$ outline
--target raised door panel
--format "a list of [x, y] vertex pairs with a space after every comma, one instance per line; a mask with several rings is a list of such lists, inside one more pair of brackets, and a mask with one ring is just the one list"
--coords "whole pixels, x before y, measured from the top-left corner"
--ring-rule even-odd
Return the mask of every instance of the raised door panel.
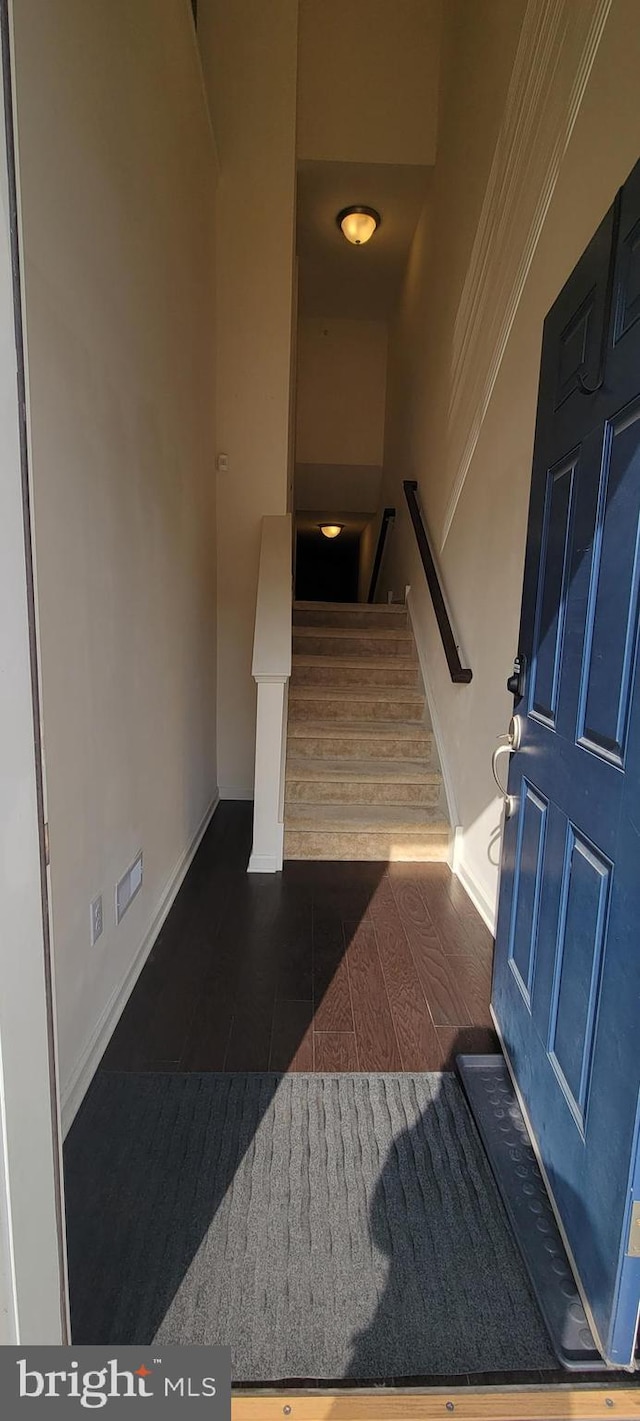
[[612, 868], [611, 863], [572, 826], [568, 823], [563, 867], [553, 970], [553, 980], [548, 1029], [547, 1050], [562, 1090], [579, 1129], [584, 1134], [595, 1029], [599, 998]]
[[598, 517], [587, 617], [577, 740], [593, 753], [605, 756], [622, 769], [624, 762], [638, 624], [640, 501], [640, 402], [636, 402], [607, 423], [604, 434], [602, 469]]
[[532, 713], [550, 727], [555, 727], [561, 669], [567, 587], [571, 558], [571, 541], [577, 459], [575, 455], [547, 473], [540, 557], [538, 590], [530, 680], [530, 704]]
[[508, 954], [510, 967], [529, 1011], [534, 980], [539, 920], [540, 897], [543, 871], [546, 825], [548, 805], [544, 797], [523, 778], [520, 791], [520, 821], [515, 855], [511, 925]]

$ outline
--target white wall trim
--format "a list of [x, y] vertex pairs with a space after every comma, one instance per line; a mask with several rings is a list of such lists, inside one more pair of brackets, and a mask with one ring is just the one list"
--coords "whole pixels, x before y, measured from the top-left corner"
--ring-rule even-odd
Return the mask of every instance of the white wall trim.
[[436, 705], [433, 687], [429, 674], [426, 658], [421, 638], [417, 632], [414, 617], [413, 599], [411, 586], [406, 587], [406, 603], [417, 652], [437, 752], [441, 770], [449, 820], [452, 830], [452, 844], [454, 845], [458, 826], [460, 822], [454, 785], [448, 763], [448, 758]]
[[221, 801], [252, 801], [254, 797], [254, 790], [253, 786], [236, 786], [220, 785], [219, 792], [219, 797]]
[[272, 851], [267, 853], [257, 853], [252, 851], [248, 864], [247, 873], [260, 872], [273, 873], [282, 871], [284, 859], [284, 823], [281, 819], [274, 827], [270, 836], [272, 843]]
[[251, 854], [247, 871], [250, 873], [266, 873], [273, 874], [282, 870], [282, 859], [277, 855], [259, 855]]
[[292, 663], [292, 514], [263, 516], [254, 637], [252, 673], [257, 685], [253, 836], [248, 872], [277, 872], [282, 869], [284, 833], [284, 791], [287, 742], [288, 686]]
[[497, 908], [466, 862], [464, 853], [465, 843], [464, 829], [460, 822], [455, 791], [448, 762], [448, 758], [436, 705], [434, 692], [421, 639], [418, 635], [414, 619], [413, 601], [411, 587], [406, 587], [406, 603], [415, 643], [431, 721], [436, 749], [440, 765], [451, 831], [448, 859], [449, 866], [464, 888], [491, 933], [495, 936]]
[[121, 983], [112, 994], [70, 1076], [61, 1091], [61, 1112], [63, 1135], [68, 1132], [108, 1044], [163, 924], [167, 917], [220, 801], [220, 795], [217, 791], [189, 844], [179, 858], [170, 875], [158, 907], [134, 960]]
[[35, 575], [30, 512], [26, 495], [29, 483], [28, 371], [24, 339], [15, 317], [25, 309], [17, 275], [24, 276], [19, 160], [14, 105], [13, 8], [4, 7], [0, 29], [0, 109], [3, 121], [0, 143], [0, 429], [2, 444], [2, 476], [0, 480], [0, 643], [2, 650], [0, 713], [0, 790], [2, 851], [0, 855], [0, 1257], [0, 1345], [63, 1344], [69, 1340], [62, 1171], [54, 1008], [53, 964], [48, 926], [48, 892], [44, 853], [45, 791], [42, 766], [36, 609], [33, 582]]
[[458, 866], [462, 850], [464, 832], [461, 825], [457, 825], [452, 831], [447, 859], [447, 863], [453, 874], [458, 875]]
[[464, 859], [464, 835], [460, 834], [460, 843], [455, 854], [452, 870], [460, 882], [494, 938], [495, 937], [497, 918], [497, 906], [488, 895]]
[[611, 7], [609, 0], [529, 0], [523, 22], [503, 115], [454, 328], [451, 394], [448, 415], [451, 467], [456, 473], [444, 515], [440, 549], [445, 545], [470, 468], [530, 270]]

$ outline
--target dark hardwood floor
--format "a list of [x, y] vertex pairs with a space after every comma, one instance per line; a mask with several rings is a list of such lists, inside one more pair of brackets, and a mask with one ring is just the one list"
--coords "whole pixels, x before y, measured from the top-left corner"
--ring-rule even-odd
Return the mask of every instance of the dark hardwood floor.
[[[438, 1070], [452, 1067], [456, 1052], [498, 1050], [489, 1015], [492, 939], [464, 891], [444, 865], [289, 862], [281, 875], [246, 875], [251, 839], [251, 805], [227, 801], [220, 806], [104, 1056], [103, 1070], [300, 1070], [309, 1071]], [[426, 1386], [567, 1383], [564, 1371], [398, 1378], [396, 1384]], [[606, 1374], [607, 1388], [625, 1384], [626, 1374]], [[571, 1382], [592, 1384], [600, 1375], [575, 1373]], [[282, 1388], [300, 1389], [299, 1378]], [[337, 1387], [354, 1385], [348, 1380], [331, 1383]], [[327, 1385], [307, 1379], [304, 1387]]]
[[102, 1061], [103, 1069], [132, 1070], [422, 1071], [451, 1068], [456, 1052], [497, 1050], [489, 1013], [492, 939], [457, 879], [442, 864], [287, 863], [281, 875], [246, 875], [251, 839], [251, 804], [225, 801], [219, 807], [174, 906], [162, 930]]

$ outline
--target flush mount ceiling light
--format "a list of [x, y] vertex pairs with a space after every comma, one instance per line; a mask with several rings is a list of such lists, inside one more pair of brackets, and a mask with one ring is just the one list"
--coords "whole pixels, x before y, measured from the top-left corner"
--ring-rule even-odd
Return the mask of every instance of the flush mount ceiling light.
[[330, 539], [333, 539], [337, 537], [343, 529], [344, 525], [326, 523], [328, 524], [319, 525], [320, 529], [324, 536]]
[[337, 214], [336, 221], [346, 239], [353, 245], [362, 245], [368, 242], [374, 234], [381, 221], [380, 215], [375, 209], [365, 206], [358, 205], [349, 207], [342, 210]]

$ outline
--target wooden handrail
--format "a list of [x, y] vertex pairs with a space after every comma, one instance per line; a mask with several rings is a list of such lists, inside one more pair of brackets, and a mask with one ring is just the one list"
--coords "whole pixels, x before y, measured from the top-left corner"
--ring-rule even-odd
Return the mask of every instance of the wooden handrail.
[[375, 594], [387, 537], [389, 524], [395, 517], [396, 510], [392, 507], [386, 507], [383, 512], [373, 565], [367, 602], [372, 604], [375, 599]]
[[405, 495], [416, 537], [423, 567], [430, 593], [451, 678], [454, 683], [468, 684], [472, 679], [472, 669], [463, 667], [446, 606], [417, 495], [418, 483], [414, 480], [404, 480], [403, 485]]

